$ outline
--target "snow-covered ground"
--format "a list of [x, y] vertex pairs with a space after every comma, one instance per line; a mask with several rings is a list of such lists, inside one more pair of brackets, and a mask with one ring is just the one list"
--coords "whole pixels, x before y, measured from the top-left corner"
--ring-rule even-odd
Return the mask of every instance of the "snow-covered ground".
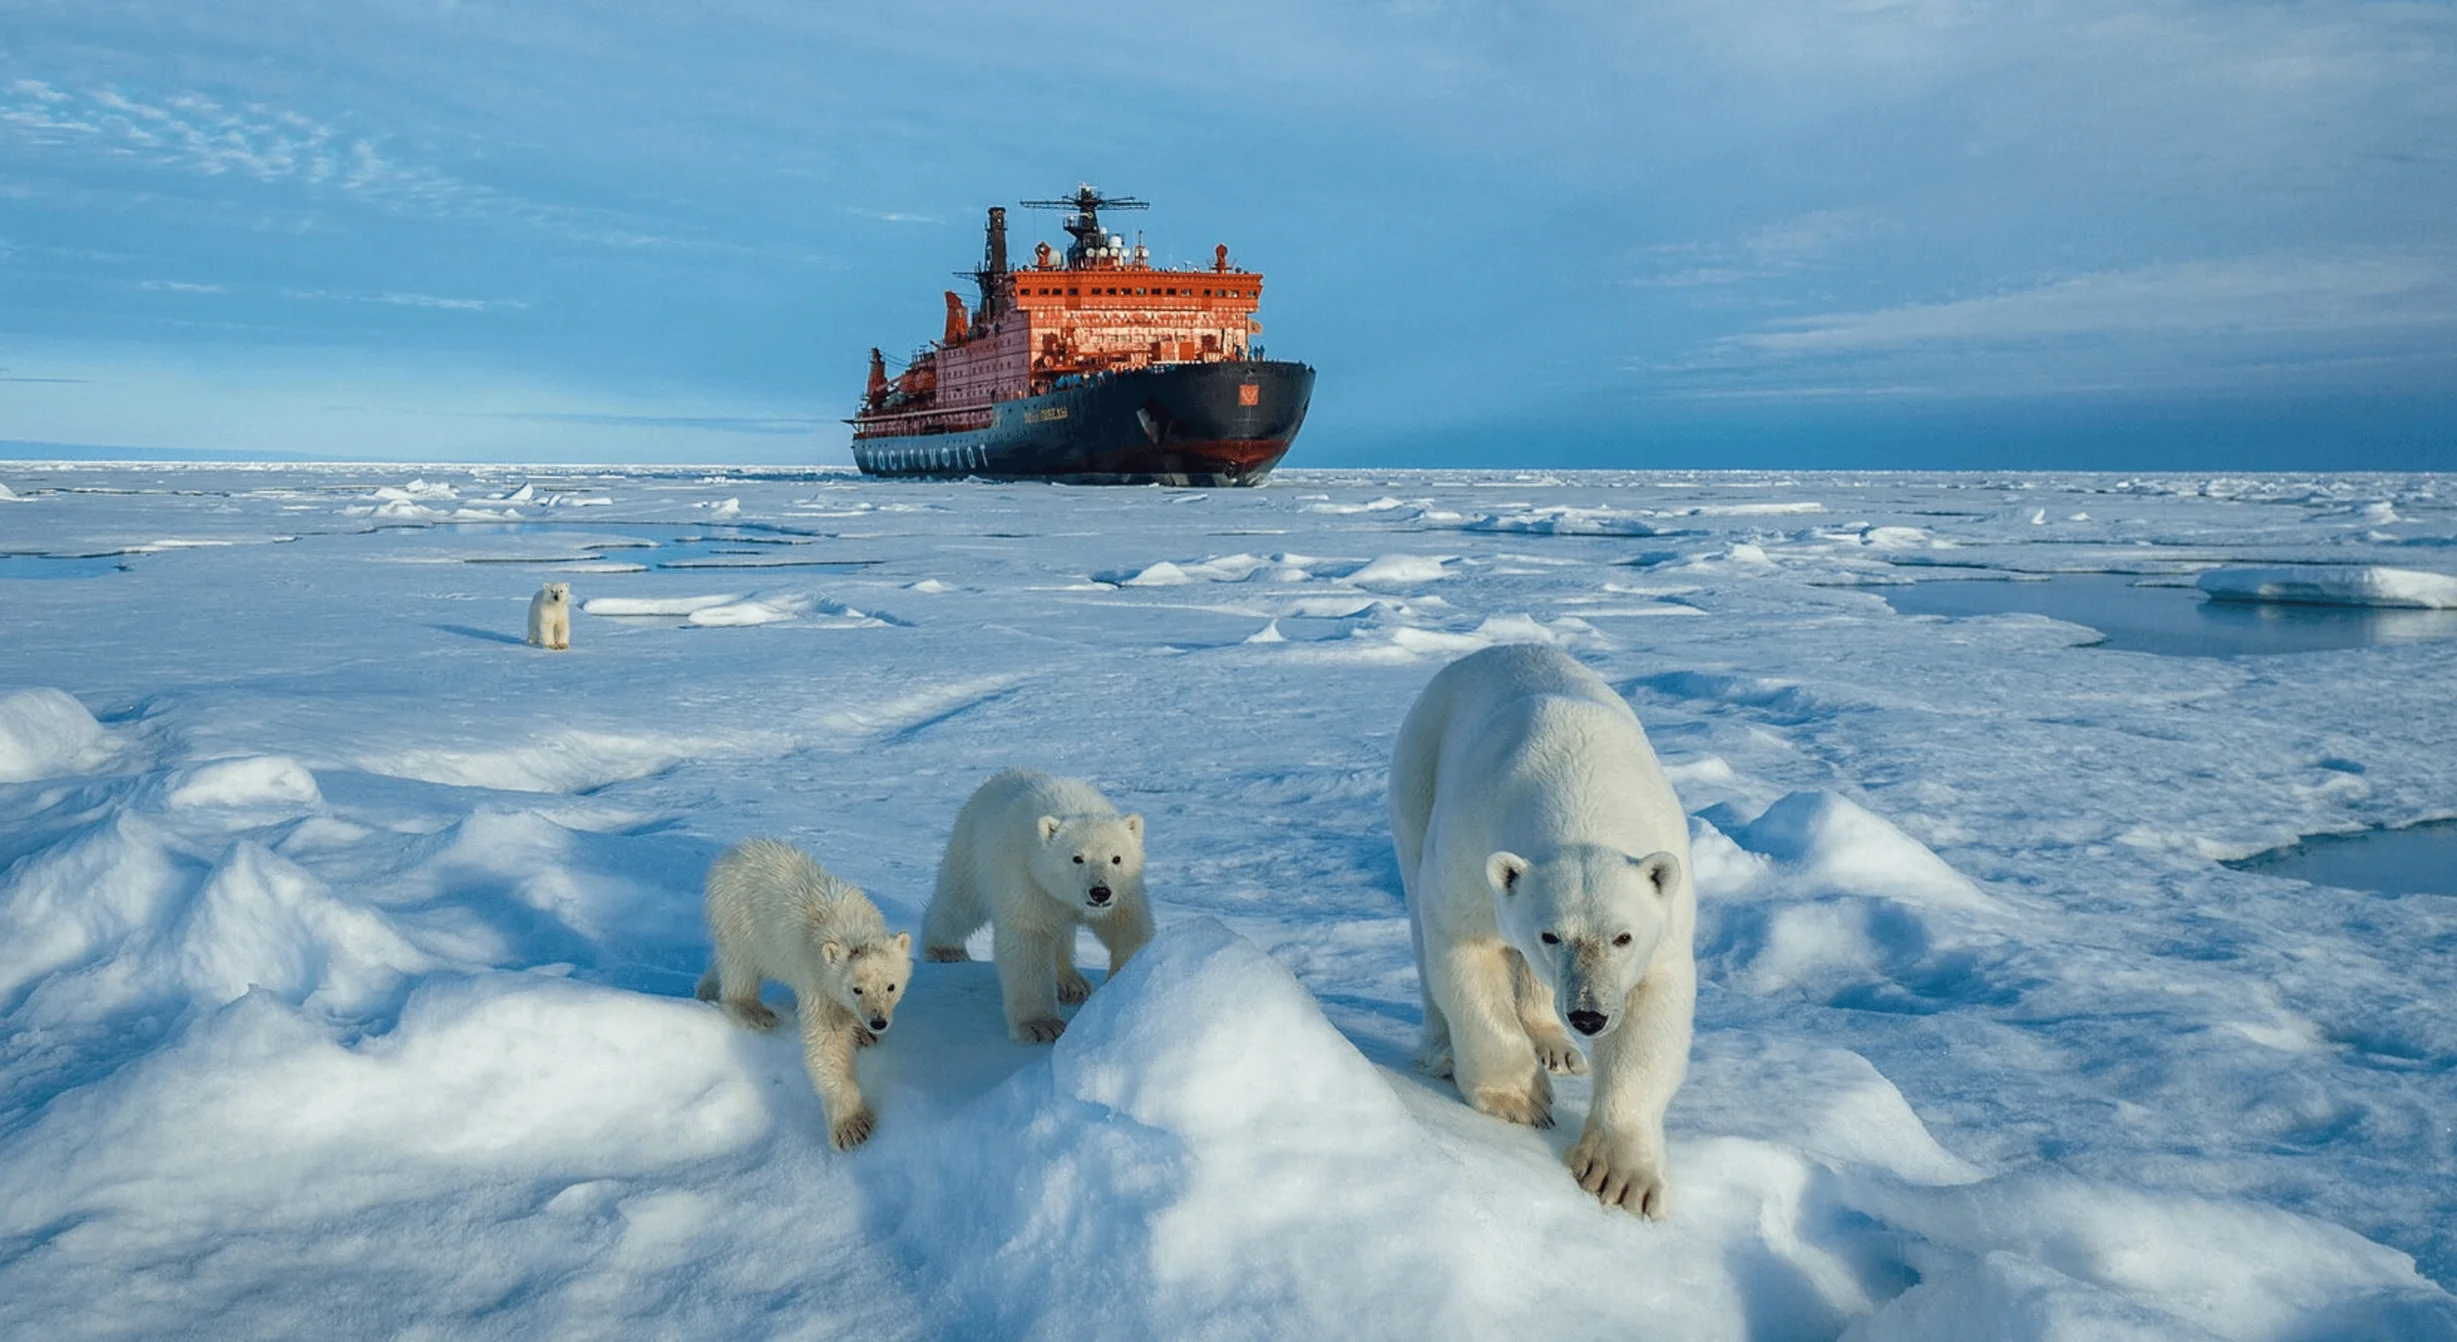
[[[11, 1336], [1274, 1337], [2457, 1338], [2457, 908], [2448, 896], [2357, 894], [2221, 864], [2304, 836], [2457, 815], [2457, 640], [2263, 657], [2173, 657], [2089, 647], [2089, 630], [2028, 614], [1949, 620], [1895, 613], [1879, 586], [2008, 570], [2135, 573], [2180, 588], [2210, 570], [2330, 565], [2333, 600], [2365, 590], [2354, 569], [2457, 574], [2457, 479], [1285, 473], [1255, 491], [1096, 490], [640, 470], [0, 466], [0, 551], [85, 559], [0, 558], [0, 1334]], [[1662, 1225], [1597, 1208], [1559, 1166], [1588, 1092], [1567, 1079], [1557, 1131], [1505, 1128], [1409, 1069], [1419, 998], [1382, 806], [1388, 746], [1410, 698], [1445, 659], [1495, 641], [1561, 644], [1631, 699], [1695, 818], [1703, 979], [1695, 1069], [1671, 1112], [1676, 1204]], [[881, 1128], [855, 1153], [831, 1152], [791, 1034], [752, 1037], [688, 995], [705, 953], [697, 882], [722, 844], [757, 833], [799, 841], [912, 928], [954, 810], [988, 772], [1018, 763], [1084, 776], [1146, 817], [1161, 938], [1045, 1048], [1005, 1040], [990, 965], [922, 965], [893, 1035], [860, 1061]], [[527, 598], [553, 576], [582, 604], [568, 654], [522, 645]]]

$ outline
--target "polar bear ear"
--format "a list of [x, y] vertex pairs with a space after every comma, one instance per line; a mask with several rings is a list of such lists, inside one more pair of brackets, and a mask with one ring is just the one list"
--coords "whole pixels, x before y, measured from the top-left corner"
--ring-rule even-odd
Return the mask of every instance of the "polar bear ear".
[[898, 954], [909, 954], [912, 940], [910, 932], [898, 932], [892, 941]]
[[1632, 864], [1639, 869], [1640, 875], [1651, 883], [1660, 897], [1668, 897], [1679, 880], [1680, 866], [1678, 859], [1667, 851], [1659, 851], [1642, 858], [1631, 858]]
[[1123, 817], [1123, 824], [1130, 834], [1139, 842], [1144, 838], [1144, 818], [1138, 813], [1131, 813]]
[[1061, 819], [1054, 816], [1044, 815], [1038, 819], [1037, 826], [1041, 841], [1046, 844], [1052, 839], [1062, 825]]
[[1486, 866], [1487, 879], [1495, 893], [1505, 895], [1515, 894], [1515, 884], [1529, 868], [1528, 860], [1507, 851], [1497, 851], [1489, 856]]
[[841, 966], [849, 957], [848, 947], [840, 941], [830, 940], [823, 943], [820, 949], [823, 962], [830, 966]]

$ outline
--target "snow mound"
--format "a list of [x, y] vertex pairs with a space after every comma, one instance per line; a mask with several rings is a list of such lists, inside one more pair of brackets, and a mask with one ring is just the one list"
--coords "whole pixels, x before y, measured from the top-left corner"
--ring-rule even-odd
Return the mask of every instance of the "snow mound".
[[581, 609], [587, 614], [612, 617], [687, 617], [700, 611], [722, 607], [742, 601], [743, 594], [729, 594], [662, 598], [601, 597], [583, 601]]
[[569, 792], [653, 775], [692, 755], [721, 753], [728, 743], [661, 735], [638, 736], [592, 730], [564, 729], [542, 733], [521, 744], [495, 747], [420, 746], [361, 754], [352, 761], [367, 772], [449, 785], [527, 792]]
[[1824, 892], [1879, 896], [1922, 905], [1980, 911], [1995, 909], [1994, 902], [1933, 852], [1890, 822], [1840, 795], [1820, 790], [1789, 793], [1730, 836], [1743, 848], [1770, 859], [1784, 868], [1804, 887]]
[[2457, 576], [2391, 567], [2349, 565], [2223, 568], [2201, 574], [2197, 586], [2216, 601], [2441, 609], [2457, 609]]
[[[1877, 1179], [1852, 1179], [1850, 1196], [1864, 1212], [1932, 1245], [1943, 1260], [1924, 1264], [1921, 1280], [1848, 1337], [1939, 1342], [1976, 1336], [2077, 1340], [2110, 1337], [2375, 1340], [2379, 1342], [2457, 1338], [2457, 1301], [2429, 1286], [2407, 1258], [2332, 1224], [2253, 1203], [2153, 1192], [2050, 1174], [2002, 1177], [1962, 1188], [1918, 1188]], [[1969, 1326], [1978, 1317], [2004, 1322], [1978, 1331]]]
[[90, 772], [103, 766], [115, 752], [111, 738], [79, 701], [62, 690], [44, 687], [0, 692], [0, 782], [18, 782]]
[[749, 627], [793, 620], [810, 607], [808, 601], [782, 597], [764, 597], [693, 609], [687, 616], [687, 623], [697, 627]]
[[295, 760], [279, 756], [257, 756], [214, 761], [181, 770], [166, 780], [164, 804], [174, 809], [224, 807], [314, 807], [323, 800], [313, 775]]
[[1351, 515], [1390, 511], [1410, 506], [1406, 501], [1393, 497], [1383, 496], [1361, 504], [1345, 504], [1325, 500], [1303, 504], [1296, 510], [1305, 513], [1336, 515]]
[[1273, 562], [1251, 554], [1240, 553], [1184, 563], [1160, 561], [1133, 572], [1113, 571], [1093, 575], [1096, 581], [1127, 587], [1168, 587], [1189, 585], [1199, 582], [1241, 582], [1257, 572], [1274, 569]]
[[1444, 566], [1457, 557], [1411, 554], [1392, 554], [1376, 558], [1344, 576], [1346, 582], [1363, 587], [1390, 587], [1411, 586], [1435, 581], [1448, 576]]
[[0, 482], [0, 502], [19, 502], [26, 501], [23, 497], [12, 491], [4, 482]]
[[367, 497], [390, 502], [408, 502], [458, 499], [458, 493], [454, 486], [446, 483], [431, 483], [420, 477], [403, 486], [390, 486], [380, 487]]
[[1482, 532], [1577, 536], [1587, 535], [1645, 537], [1660, 534], [1657, 528], [1626, 511], [1603, 507], [1544, 506], [1518, 512], [1486, 514], [1463, 522], [1457, 529]]

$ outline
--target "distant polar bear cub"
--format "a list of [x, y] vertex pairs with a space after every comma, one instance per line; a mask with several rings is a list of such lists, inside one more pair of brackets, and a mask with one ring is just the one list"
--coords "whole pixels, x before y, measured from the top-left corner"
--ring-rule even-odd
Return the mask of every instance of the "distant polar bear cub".
[[1555, 1009], [1565, 1003], [1569, 1025], [1591, 1040], [1597, 1075], [1587, 1125], [1567, 1160], [1579, 1184], [1608, 1204], [1660, 1219], [1670, 1206], [1664, 1114], [1686, 1071], [1696, 990], [1693, 944], [1695, 909], [1686, 818], [1633, 712], [1598, 676], [1547, 645], [1507, 645], [1470, 654], [1436, 674], [1401, 726], [1388, 787], [1393, 831], [1425, 997], [1425, 1066], [1450, 1075], [1471, 1106], [1514, 1123], [1551, 1126], [1548, 1070], [1575, 1074], [1584, 1066]]
[[994, 953], [1010, 1035], [1021, 1042], [1052, 1042], [1064, 1031], [1057, 1005], [1084, 1001], [1092, 989], [1072, 961], [1077, 926], [1087, 924], [1109, 951], [1112, 976], [1151, 939], [1154, 929], [1142, 882], [1144, 822], [1140, 814], [1121, 815], [1090, 783], [1014, 768], [988, 779], [961, 809], [945, 853], [924, 927], [925, 954], [933, 961], [965, 961], [964, 940], [986, 921], [994, 927]]
[[911, 978], [910, 933], [888, 934], [879, 910], [860, 889], [831, 875], [799, 849], [774, 839], [753, 839], [737, 845], [717, 858], [706, 878], [705, 909], [714, 945], [713, 962], [698, 984], [698, 998], [717, 1002], [746, 1026], [763, 1031], [774, 1027], [777, 1015], [758, 1000], [763, 979], [776, 978], [794, 989], [808, 1072], [825, 1111], [832, 1143], [840, 1151], [860, 1145], [872, 1133], [876, 1118], [863, 1099], [853, 1067], [854, 1051], [888, 1032], [900, 994]]
[[567, 650], [570, 646], [570, 585], [566, 582], [546, 582], [532, 599], [529, 609], [527, 642], [532, 645], [554, 650]]

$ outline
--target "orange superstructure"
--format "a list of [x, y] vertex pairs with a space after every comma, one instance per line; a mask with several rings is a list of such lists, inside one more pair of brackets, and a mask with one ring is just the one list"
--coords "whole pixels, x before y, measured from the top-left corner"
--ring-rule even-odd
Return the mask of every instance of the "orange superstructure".
[[983, 291], [977, 310], [968, 312], [960, 295], [947, 291], [945, 334], [937, 343], [917, 352], [901, 375], [887, 379], [879, 354], [855, 437], [951, 430], [986, 422], [982, 412], [998, 401], [1038, 395], [1069, 377], [1162, 365], [1245, 360], [1253, 355], [1263, 276], [1231, 266], [1225, 244], [1216, 247], [1209, 267], [1155, 267], [1145, 247], [1099, 231], [1096, 210], [1141, 208], [1141, 201], [1102, 199], [1087, 186], [1069, 201], [1040, 203], [1075, 208], [1065, 225], [1077, 239], [1061, 258], [1046, 242], [1038, 245], [1033, 263], [1012, 270], [1005, 262], [1005, 209], [990, 209], [984, 265], [974, 276]]

